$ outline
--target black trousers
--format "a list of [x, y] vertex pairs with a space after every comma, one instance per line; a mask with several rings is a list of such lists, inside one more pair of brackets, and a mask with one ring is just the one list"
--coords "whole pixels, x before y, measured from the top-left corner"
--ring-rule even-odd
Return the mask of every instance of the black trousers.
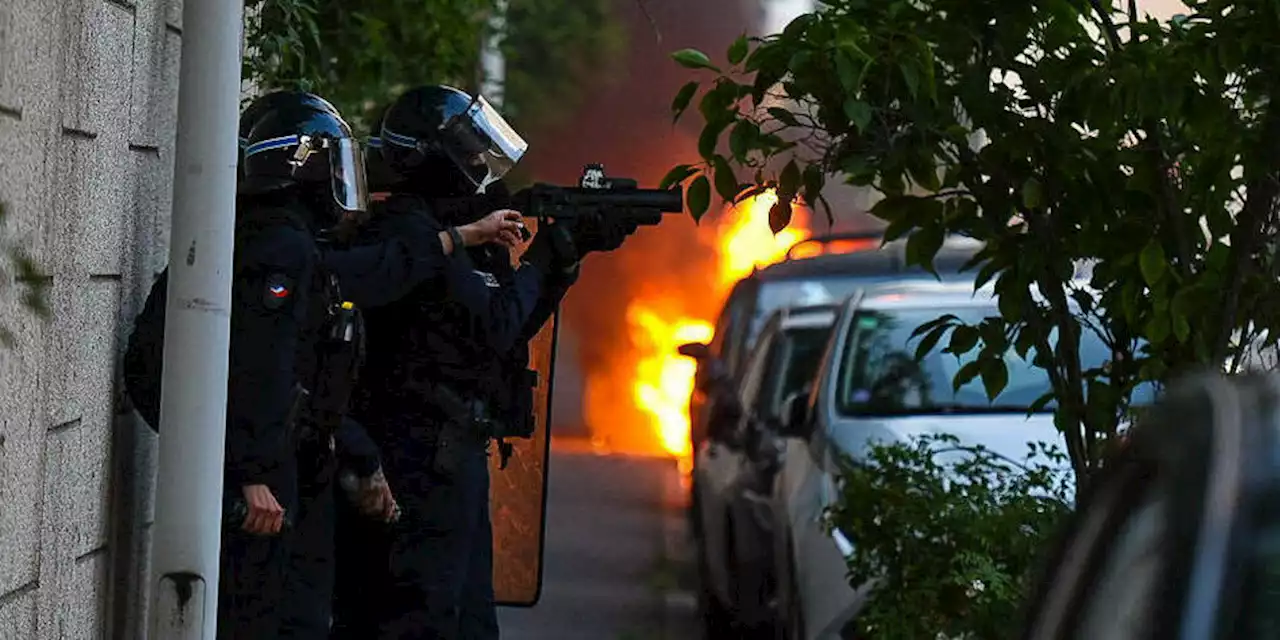
[[326, 640], [329, 636], [335, 573], [335, 490], [336, 462], [327, 439], [321, 443], [304, 443], [299, 449], [299, 508], [292, 528], [287, 534], [287, 567], [283, 582], [284, 595], [281, 605], [279, 638], [298, 640]]
[[[279, 637], [281, 607], [285, 600], [285, 576], [288, 567], [292, 537], [286, 534], [271, 536], [259, 536], [246, 533], [241, 529], [242, 521], [234, 521], [238, 516], [224, 509], [221, 542], [217, 639], [222, 640], [273, 640]], [[296, 511], [297, 497], [296, 476], [291, 468], [277, 479], [268, 483], [277, 499], [290, 515]], [[244, 499], [240, 486], [227, 486], [224, 490], [224, 504], [229, 507]]]
[[[430, 470], [435, 449], [417, 439], [409, 438], [381, 444], [385, 473], [401, 508], [401, 519], [393, 526], [374, 527], [348, 517], [342, 517], [339, 556], [339, 583], [335, 617], [335, 638], [378, 638], [384, 640], [495, 640], [499, 637], [492, 581], [493, 566], [487, 447], [483, 441], [462, 447], [457, 476], [445, 480]], [[395, 425], [380, 432], [411, 434], [415, 431], [407, 425]]]

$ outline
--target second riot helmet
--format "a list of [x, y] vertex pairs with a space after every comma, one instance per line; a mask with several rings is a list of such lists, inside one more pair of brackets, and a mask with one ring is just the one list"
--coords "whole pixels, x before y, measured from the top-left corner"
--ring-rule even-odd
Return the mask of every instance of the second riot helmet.
[[401, 95], [388, 109], [382, 122], [381, 137], [382, 151], [390, 169], [406, 181], [419, 184], [436, 183], [469, 187], [473, 193], [499, 180], [522, 158], [528, 147], [524, 140], [481, 95], [471, 96], [458, 89], [441, 85], [414, 88]]
[[255, 195], [296, 188], [312, 193], [324, 190], [329, 192], [335, 205], [343, 212], [362, 212], [367, 210], [368, 194], [363, 153], [349, 126], [336, 112], [324, 107], [324, 102], [309, 94], [299, 94], [295, 99], [285, 100], [269, 109], [252, 126], [245, 142], [240, 194]]

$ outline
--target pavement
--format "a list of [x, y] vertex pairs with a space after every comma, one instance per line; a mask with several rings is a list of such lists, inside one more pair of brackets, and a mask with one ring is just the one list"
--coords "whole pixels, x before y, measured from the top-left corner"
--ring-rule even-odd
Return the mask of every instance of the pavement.
[[680, 488], [680, 477], [674, 459], [599, 454], [557, 446], [551, 459], [542, 591], [539, 602], [532, 609], [504, 608], [499, 611], [503, 640], [698, 640], [696, 602], [688, 583], [689, 556], [684, 511], [685, 492]]

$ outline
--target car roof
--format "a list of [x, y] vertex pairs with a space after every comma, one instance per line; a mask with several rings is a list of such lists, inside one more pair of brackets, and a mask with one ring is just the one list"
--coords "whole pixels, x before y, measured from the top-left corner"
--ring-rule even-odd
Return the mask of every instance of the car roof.
[[786, 307], [775, 312], [775, 316], [780, 316], [781, 330], [786, 331], [794, 329], [804, 329], [830, 327], [834, 324], [839, 311], [839, 306], [831, 304], [794, 307]]
[[[905, 256], [905, 240], [895, 240], [879, 248], [840, 253], [833, 253], [785, 260], [756, 271], [748, 277], [763, 282], [833, 276], [853, 278], [862, 277], [876, 277], [923, 270], [916, 266], [907, 264]], [[969, 239], [956, 236], [948, 239], [935, 255], [934, 266], [940, 273], [954, 274], [980, 250], [982, 243]], [[823, 241], [821, 237], [801, 242]]]
[[993, 288], [989, 285], [975, 292], [972, 281], [958, 281], [946, 282], [919, 280], [883, 285], [870, 290], [858, 304], [859, 308], [872, 309], [897, 310], [931, 308], [942, 309], [995, 307], [996, 300]]

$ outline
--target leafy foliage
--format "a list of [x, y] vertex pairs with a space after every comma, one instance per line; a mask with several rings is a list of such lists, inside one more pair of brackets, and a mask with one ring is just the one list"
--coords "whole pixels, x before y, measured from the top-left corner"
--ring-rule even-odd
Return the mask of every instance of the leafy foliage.
[[[983, 381], [999, 386], [999, 355], [1011, 343], [1049, 373], [1067, 451], [1082, 484], [1097, 467], [1128, 411], [1134, 387], [1203, 366], [1239, 370], [1252, 352], [1274, 350], [1280, 321], [1275, 252], [1280, 156], [1280, 60], [1269, 49], [1280, 19], [1269, 3], [1191, 0], [1189, 14], [1164, 22], [1138, 15], [1131, 1], [1123, 13], [1109, 0], [1048, 0], [1033, 3], [957, 0], [824, 0], [822, 10], [798, 17], [780, 34], [732, 45], [725, 70], [696, 51], [675, 53], [676, 62], [714, 77], [701, 81], [697, 108], [704, 121], [700, 167], [677, 167], [673, 179], [691, 180], [689, 203], [699, 217], [711, 203], [701, 195], [711, 183], [726, 201], [763, 187], [776, 187], [784, 203], [797, 196], [818, 204], [828, 179], [875, 189], [883, 196], [872, 213], [886, 222], [885, 239], [907, 238], [909, 260], [930, 269], [933, 256], [949, 233], [970, 236], [986, 244], [972, 264], [977, 284], [995, 287], [1003, 322], [954, 334], [983, 351]], [[1084, 331], [1096, 332], [1114, 352], [1108, 366], [1084, 370], [1077, 345]], [[677, 118], [696, 102], [698, 89], [684, 89], [672, 106]], [[955, 330], [940, 322], [931, 331]]]
[[[7, 296], [10, 289], [17, 285], [22, 306], [40, 319], [45, 320], [52, 316], [48, 301], [48, 279], [34, 260], [23, 247], [0, 235], [0, 252], [9, 264], [0, 263], [0, 292]], [[0, 347], [10, 348], [14, 345], [15, 337], [11, 329], [0, 322]], [[7, 215], [4, 205], [0, 203], [0, 231], [3, 231]]]
[[874, 578], [880, 579], [858, 619], [862, 636], [889, 640], [915, 640], [923, 638], [1009, 638], [1020, 619], [1020, 610], [1042, 550], [1069, 510], [1070, 489], [1064, 456], [1051, 446], [1030, 445], [1024, 461], [1009, 460], [981, 447], [962, 446], [953, 436], [932, 435], [910, 442], [872, 447], [864, 462], [844, 460], [840, 503], [828, 515], [830, 523], [854, 543], [848, 562], [852, 585]]
[[[479, 54], [494, 0], [357, 0], [349, 3], [324, 0], [247, 0], [245, 77], [262, 89], [293, 88], [316, 92], [332, 101], [354, 126], [366, 129], [380, 114], [380, 109], [404, 89], [422, 83], [444, 83], [474, 90], [478, 80]], [[615, 54], [621, 41], [610, 17], [607, 0], [511, 0], [507, 13], [503, 46], [508, 66], [505, 111], [523, 116], [520, 123], [551, 117], [573, 97], [579, 76], [588, 70], [583, 60], [605, 61]]]

